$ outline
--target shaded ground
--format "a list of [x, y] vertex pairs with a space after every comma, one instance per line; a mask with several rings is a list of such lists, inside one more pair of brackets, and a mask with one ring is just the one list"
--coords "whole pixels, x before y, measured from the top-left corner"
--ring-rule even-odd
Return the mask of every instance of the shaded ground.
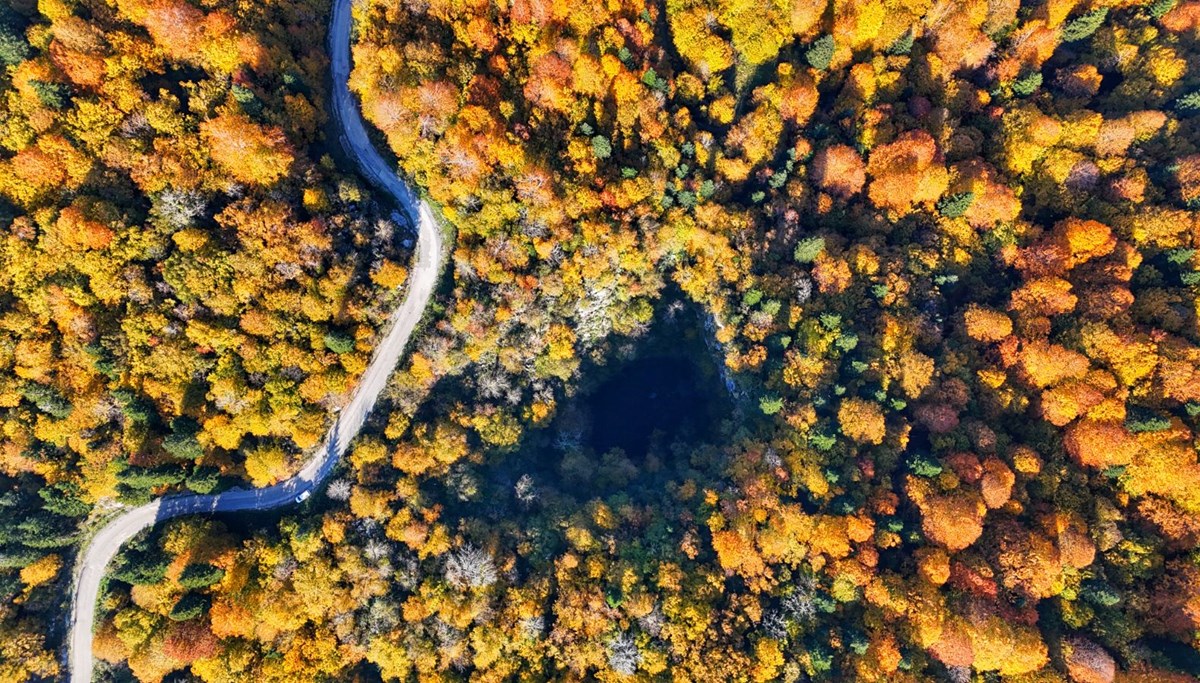
[[720, 391], [721, 387], [706, 381], [702, 371], [693, 360], [685, 357], [654, 356], [635, 360], [626, 364], [611, 378], [582, 400], [591, 416], [591, 435], [589, 445], [600, 454], [619, 447], [631, 458], [639, 459], [645, 456], [652, 445], [659, 447], [665, 441], [693, 441], [710, 435], [713, 427], [713, 392]]
[[575, 393], [561, 402], [557, 414], [546, 427], [528, 432], [522, 446], [512, 453], [492, 453], [482, 465], [458, 467], [443, 479], [424, 483], [432, 498], [446, 503], [452, 515], [464, 517], [481, 516], [498, 520], [522, 514], [526, 509], [519, 493], [526, 484], [544, 504], [554, 500], [566, 510], [593, 498], [616, 495], [649, 502], [660, 497], [668, 481], [679, 481], [719, 467], [719, 449], [708, 445], [721, 443], [731, 424], [734, 406], [719, 375], [713, 354], [704, 342], [706, 333], [698, 310], [668, 294], [657, 307], [652, 328], [643, 337], [617, 341], [603, 363], [584, 361]]

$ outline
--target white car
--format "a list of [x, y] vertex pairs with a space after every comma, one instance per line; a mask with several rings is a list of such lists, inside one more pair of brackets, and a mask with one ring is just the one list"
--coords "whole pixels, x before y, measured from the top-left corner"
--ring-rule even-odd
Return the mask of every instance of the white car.
[[298, 494], [295, 498], [295, 503], [302, 503], [308, 499], [311, 495], [311, 490], [306, 490]]

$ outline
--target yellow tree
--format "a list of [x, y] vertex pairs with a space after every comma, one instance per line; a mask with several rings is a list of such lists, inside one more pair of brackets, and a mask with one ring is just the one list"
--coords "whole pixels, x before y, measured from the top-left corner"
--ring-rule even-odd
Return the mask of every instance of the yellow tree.
[[201, 131], [209, 145], [209, 151], [214, 161], [240, 181], [257, 185], [272, 185], [287, 174], [294, 159], [292, 149], [280, 129], [265, 127], [255, 123], [243, 114], [228, 111], [201, 124]]

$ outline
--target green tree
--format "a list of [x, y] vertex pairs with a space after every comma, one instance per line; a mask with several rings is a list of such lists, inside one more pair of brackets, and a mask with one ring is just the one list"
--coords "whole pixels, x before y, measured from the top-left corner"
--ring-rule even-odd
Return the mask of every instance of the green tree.
[[936, 461], [933, 457], [925, 453], [917, 453], [910, 457], [908, 461], [908, 467], [911, 472], [917, 476], [929, 478], [935, 477], [942, 473], [943, 469], [942, 465]]
[[165, 437], [162, 444], [165, 451], [177, 459], [189, 461], [196, 461], [204, 455], [204, 451], [196, 436], [200, 430], [200, 426], [194, 419], [187, 417], [180, 417], [171, 422], [172, 433]]
[[204, 595], [197, 593], [187, 593], [178, 600], [168, 615], [171, 620], [177, 622], [188, 621], [202, 616], [207, 610], [209, 606], [209, 599]]
[[0, 26], [0, 65], [13, 66], [22, 62], [30, 56], [30, 48], [25, 39], [12, 29], [6, 26]]
[[822, 253], [825, 247], [825, 238], [818, 236], [801, 239], [794, 250], [793, 255], [796, 262], [804, 264], [811, 263]]
[[760, 399], [759, 405], [763, 413], [767, 415], [773, 415], [781, 411], [784, 403], [782, 398], [777, 396], [765, 396]]
[[208, 587], [217, 583], [225, 576], [224, 569], [205, 563], [188, 564], [181, 573], [179, 579], [179, 584], [188, 590]]
[[1066, 23], [1062, 29], [1062, 42], [1076, 42], [1087, 38], [1094, 34], [1104, 22], [1108, 14], [1108, 7], [1092, 10]]
[[818, 70], [824, 70], [828, 68], [831, 62], [835, 49], [835, 42], [832, 35], [825, 35], [813, 42], [805, 53], [805, 58], [809, 65]]
[[339, 355], [345, 354], [354, 350], [355, 346], [354, 338], [348, 334], [337, 331], [331, 331], [324, 336], [323, 343], [327, 349]]
[[149, 585], [156, 584], [163, 580], [170, 563], [170, 559], [166, 557], [157, 548], [147, 549], [126, 552], [122, 561], [112, 574], [114, 578], [131, 585]]
[[1156, 20], [1160, 19], [1172, 10], [1176, 5], [1179, 0], [1153, 0], [1148, 8], [1148, 12], [1151, 17]]
[[208, 466], [196, 467], [188, 477], [185, 484], [189, 490], [197, 493], [204, 494], [210, 493], [217, 488], [220, 480], [220, 472], [217, 468]]
[[1126, 412], [1125, 426], [1128, 430], [1135, 433], [1146, 432], [1157, 432], [1169, 429], [1171, 425], [1170, 419], [1159, 414], [1150, 409], [1140, 406], [1128, 406]]
[[1012, 92], [1019, 97], [1027, 97], [1031, 95], [1041, 87], [1043, 83], [1043, 77], [1040, 71], [1034, 71], [1018, 78], [1012, 83]]
[[915, 35], [914, 31], [910, 29], [892, 43], [887, 50], [888, 54], [897, 56], [906, 55], [910, 53], [915, 41]]
[[168, 464], [151, 468], [137, 467], [130, 467], [119, 473], [118, 478], [120, 482], [131, 488], [143, 490], [178, 484], [184, 480], [186, 473], [177, 465]]
[[606, 159], [610, 157], [612, 152], [612, 148], [611, 144], [607, 138], [601, 135], [596, 135], [591, 140], [593, 152], [597, 159]]
[[974, 201], [975, 197], [973, 192], [964, 192], [945, 196], [937, 202], [936, 209], [944, 216], [948, 218], [957, 218], [962, 216], [970, 207]]
[[32, 383], [25, 386], [23, 393], [24, 397], [38, 408], [42, 412], [59, 419], [67, 417], [73, 409], [72, 405], [56, 388], [45, 384]]
[[1200, 112], [1200, 89], [1186, 94], [1178, 98], [1175, 102], [1175, 108], [1181, 115], [1193, 115]]
[[46, 106], [55, 109], [64, 109], [68, 103], [69, 95], [67, 87], [62, 84], [36, 80], [32, 80], [31, 84], [40, 101]]
[[68, 482], [64, 482], [50, 486], [46, 486], [38, 490], [38, 494], [43, 500], [45, 509], [59, 515], [67, 517], [81, 517], [86, 515], [91, 507], [80, 499], [80, 493], [78, 485]]

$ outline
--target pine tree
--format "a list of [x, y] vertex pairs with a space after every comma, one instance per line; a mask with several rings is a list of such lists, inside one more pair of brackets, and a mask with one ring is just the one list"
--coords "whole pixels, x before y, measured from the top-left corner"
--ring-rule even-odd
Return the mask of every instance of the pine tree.
[[1148, 12], [1151, 17], [1156, 20], [1160, 19], [1172, 10], [1176, 5], [1179, 0], [1155, 0], [1149, 5]]
[[1040, 71], [1035, 71], [1020, 77], [1013, 82], [1012, 87], [1013, 94], [1022, 97], [1027, 97], [1035, 92], [1043, 84], [1043, 77]]
[[970, 207], [974, 200], [974, 193], [969, 191], [945, 196], [937, 202], [936, 207], [940, 214], [948, 218], [957, 218], [962, 216]]
[[1180, 114], [1187, 115], [1192, 115], [1200, 113], [1200, 89], [1182, 96], [1175, 101], [1175, 108]]
[[825, 247], [825, 239], [819, 236], [802, 239], [796, 246], [793, 255], [796, 261], [803, 264], [812, 263], [823, 251]]
[[915, 32], [910, 29], [888, 47], [886, 52], [891, 55], [899, 56], [906, 55], [910, 53], [915, 41]]
[[1099, 8], [1086, 13], [1068, 22], [1063, 26], [1062, 33], [1063, 42], [1076, 42], [1089, 37], [1096, 32], [1108, 16], [1108, 8]]

